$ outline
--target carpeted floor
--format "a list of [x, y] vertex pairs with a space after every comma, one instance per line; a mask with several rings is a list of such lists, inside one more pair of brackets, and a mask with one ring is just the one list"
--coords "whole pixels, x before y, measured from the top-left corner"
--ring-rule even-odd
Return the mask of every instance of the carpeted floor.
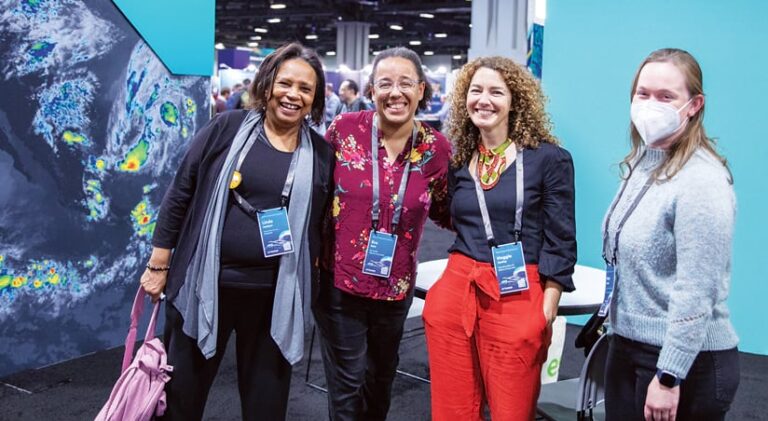
[[[38, 421], [42, 420], [73, 421], [92, 420], [108, 396], [112, 386], [118, 375], [123, 349], [119, 347], [40, 369], [23, 371], [0, 380], [0, 421], [25, 420]], [[741, 383], [728, 420], [768, 420], [768, 357], [741, 353]], [[206, 420], [240, 420], [234, 361], [234, 344], [230, 343], [216, 381], [209, 397], [205, 415]], [[393, 386], [393, 400], [388, 420], [426, 420], [430, 419], [429, 400], [429, 385], [404, 375], [398, 375]], [[307, 364], [306, 359], [294, 369], [287, 420], [327, 420], [326, 394], [306, 385], [304, 380]], [[406, 333], [400, 347], [400, 370], [421, 376], [428, 376], [427, 356], [420, 317], [407, 320]], [[452, 239], [450, 234], [439, 230], [430, 224], [427, 228], [420, 252], [420, 260], [425, 261], [444, 257], [446, 248]], [[584, 358], [582, 352], [573, 348], [573, 341], [579, 327], [568, 325], [560, 375], [560, 379], [577, 377]], [[318, 346], [316, 342], [311, 361], [310, 381], [323, 386], [324, 379]]]

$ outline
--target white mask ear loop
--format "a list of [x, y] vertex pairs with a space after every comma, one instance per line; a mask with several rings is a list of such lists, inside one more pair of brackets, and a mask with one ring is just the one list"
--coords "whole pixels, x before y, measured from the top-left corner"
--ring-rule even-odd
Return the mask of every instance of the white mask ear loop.
[[[687, 102], [677, 109], [678, 114], [681, 111], [690, 104], [691, 104], [695, 96], [693, 97], [691, 97]], [[686, 116], [686, 119], [689, 119], [693, 116]]]

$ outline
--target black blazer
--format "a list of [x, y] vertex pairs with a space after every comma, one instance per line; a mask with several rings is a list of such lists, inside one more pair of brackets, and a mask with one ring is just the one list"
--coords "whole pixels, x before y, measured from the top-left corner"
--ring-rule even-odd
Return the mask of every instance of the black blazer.
[[[244, 110], [232, 110], [218, 115], [197, 132], [176, 174], [163, 199], [152, 240], [152, 246], [174, 250], [165, 290], [169, 301], [173, 301], [181, 288], [201, 230], [206, 206], [212, 194], [217, 177], [223, 166], [227, 154], [235, 136], [248, 111]], [[317, 274], [317, 263], [323, 251], [322, 233], [333, 191], [333, 151], [324, 139], [314, 131], [310, 130], [314, 152], [313, 185], [308, 238], [314, 279]]]

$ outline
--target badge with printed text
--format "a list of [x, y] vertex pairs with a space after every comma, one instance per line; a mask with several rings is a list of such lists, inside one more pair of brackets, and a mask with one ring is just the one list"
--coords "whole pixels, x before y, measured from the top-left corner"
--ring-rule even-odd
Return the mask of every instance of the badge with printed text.
[[363, 265], [363, 273], [379, 277], [388, 278], [391, 272], [392, 265], [397, 241], [397, 235], [376, 231], [371, 231]]
[[523, 291], [529, 289], [529, 283], [526, 270], [523, 251], [521, 242], [510, 243], [492, 248], [493, 264], [500, 287], [500, 294], [504, 294]]
[[599, 309], [598, 316], [603, 317], [607, 315], [610, 305], [612, 298], [615, 282], [615, 266], [611, 264], [606, 264], [606, 280], [605, 287], [604, 300]]
[[294, 245], [287, 215], [287, 211], [285, 207], [280, 207], [257, 212], [257, 215], [264, 255], [267, 258], [295, 252], [294, 251]]

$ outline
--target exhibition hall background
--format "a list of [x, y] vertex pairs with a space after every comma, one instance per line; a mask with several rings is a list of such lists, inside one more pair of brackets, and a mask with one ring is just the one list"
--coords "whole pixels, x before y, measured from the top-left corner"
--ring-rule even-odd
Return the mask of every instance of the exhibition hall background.
[[[161, 197], [193, 132], [207, 120], [213, 53], [214, 0], [152, 1], [50, 0], [46, 2], [0, 0], [0, 163], [0, 376], [120, 345], [124, 337], [137, 278], [148, 251], [148, 240]], [[761, 125], [768, 85], [762, 71], [768, 62], [764, 41], [768, 36], [764, 23], [768, 4], [756, 1], [707, 1], [548, 0], [543, 47], [543, 83], [557, 135], [573, 155], [576, 168], [579, 264], [602, 268], [600, 222], [619, 182], [617, 164], [628, 151], [629, 88], [638, 64], [651, 50], [670, 46], [687, 49], [700, 60], [704, 70], [707, 101], [705, 125], [731, 163], [739, 205], [734, 248], [732, 291], [729, 303], [743, 351], [768, 355], [768, 332], [763, 293], [768, 270], [762, 241], [768, 236], [766, 188], [768, 151]]]

